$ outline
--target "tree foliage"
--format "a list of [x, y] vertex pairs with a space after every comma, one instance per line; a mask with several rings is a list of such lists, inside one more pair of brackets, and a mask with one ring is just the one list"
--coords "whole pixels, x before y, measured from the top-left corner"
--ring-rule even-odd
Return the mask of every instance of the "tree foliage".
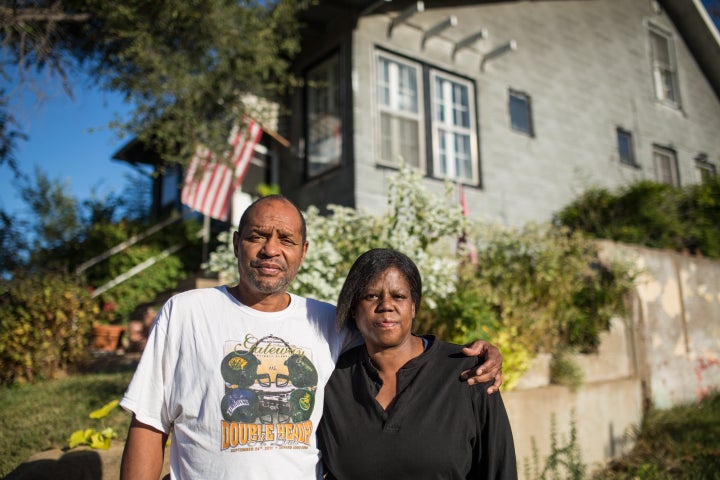
[[[0, 65], [0, 75], [9, 76], [9, 67], [15, 68], [22, 79], [31, 70], [48, 70], [62, 79], [67, 91], [72, 92], [68, 72], [79, 67], [89, 73], [103, 88], [121, 93], [135, 109], [131, 120], [114, 125], [122, 131], [133, 134], [168, 161], [184, 162], [188, 160], [199, 142], [216, 151], [224, 151], [230, 126], [246, 111], [261, 117], [244, 99], [247, 93], [271, 99], [282, 93], [288, 84], [286, 69], [290, 59], [298, 48], [298, 12], [306, 3], [300, 0], [167, 0], [158, 2], [145, 0], [116, 1], [100, 0], [7, 0], [0, 5], [0, 20], [2, 24], [2, 54], [6, 61]], [[18, 138], [11, 116], [0, 114], [0, 162], [12, 160], [12, 146]], [[6, 112], [6, 107], [0, 104], [0, 112]]]

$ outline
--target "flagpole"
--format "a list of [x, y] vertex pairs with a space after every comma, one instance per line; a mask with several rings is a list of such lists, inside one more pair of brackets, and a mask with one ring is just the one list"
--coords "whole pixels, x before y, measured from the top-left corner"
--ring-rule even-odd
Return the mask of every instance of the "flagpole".
[[209, 251], [210, 223], [210, 218], [207, 214], [203, 214], [203, 219], [202, 245], [202, 263], [206, 263], [208, 261]]

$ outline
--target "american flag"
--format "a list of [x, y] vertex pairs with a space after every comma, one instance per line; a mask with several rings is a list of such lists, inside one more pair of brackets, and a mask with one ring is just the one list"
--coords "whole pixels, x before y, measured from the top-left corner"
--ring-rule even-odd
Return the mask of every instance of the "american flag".
[[217, 220], [227, 221], [229, 217], [230, 199], [233, 191], [242, 183], [253, 156], [255, 147], [260, 140], [263, 132], [259, 124], [250, 118], [246, 118], [243, 127], [234, 127], [229, 137], [228, 141], [231, 146], [229, 162], [218, 162], [214, 153], [203, 146], [198, 147], [188, 166], [181, 195], [181, 201], [190, 208]]

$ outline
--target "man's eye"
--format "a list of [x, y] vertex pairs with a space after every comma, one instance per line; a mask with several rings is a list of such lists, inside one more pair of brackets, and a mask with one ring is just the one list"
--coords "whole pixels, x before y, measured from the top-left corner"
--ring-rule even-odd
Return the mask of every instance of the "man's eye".
[[288, 238], [283, 238], [282, 240], [281, 238], [281, 243], [283, 243], [285, 245], [295, 245], [295, 243], [292, 239]]
[[378, 295], [376, 294], [366, 294], [364, 297], [365, 300], [374, 300], [378, 298]]

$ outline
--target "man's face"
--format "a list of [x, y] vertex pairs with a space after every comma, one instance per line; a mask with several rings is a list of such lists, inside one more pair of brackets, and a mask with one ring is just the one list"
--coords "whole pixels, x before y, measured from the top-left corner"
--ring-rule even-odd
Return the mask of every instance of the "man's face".
[[307, 242], [303, 242], [300, 218], [296, 209], [289, 202], [279, 199], [272, 199], [255, 204], [249, 213], [243, 231], [235, 233], [233, 237], [234, 251], [238, 263], [240, 294], [251, 296], [250, 300], [286, 293], [290, 283], [295, 277], [307, 251]]

